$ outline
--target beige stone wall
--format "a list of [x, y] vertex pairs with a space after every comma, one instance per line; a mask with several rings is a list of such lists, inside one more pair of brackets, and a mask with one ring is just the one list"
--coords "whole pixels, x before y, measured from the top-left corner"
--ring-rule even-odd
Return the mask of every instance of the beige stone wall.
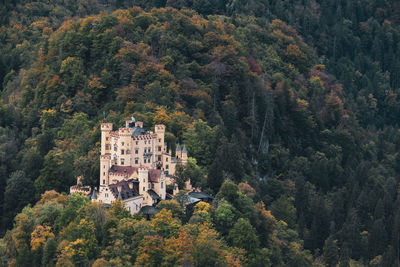
[[138, 196], [138, 197], [127, 199], [129, 200], [124, 200], [123, 203], [127, 210], [132, 214], [138, 213], [143, 205], [143, 198], [142, 196]]
[[108, 171], [111, 166], [111, 156], [109, 155], [101, 155], [100, 158], [100, 186], [105, 186], [109, 184], [109, 182]]
[[160, 199], [165, 199], [166, 195], [166, 179], [164, 174], [161, 174], [161, 177], [159, 182], [158, 183], [154, 183], [154, 188], [153, 190], [162, 198]]
[[109, 189], [108, 186], [100, 186], [99, 193], [98, 191], [97, 197], [97, 201], [104, 203], [111, 204], [114, 200], [115, 202], [115, 198]]
[[110, 153], [110, 147], [106, 145], [110, 143], [110, 134], [112, 130], [113, 124], [111, 123], [101, 123], [101, 155], [106, 155], [104, 154]]
[[151, 135], [146, 135], [134, 136], [132, 139], [131, 154], [132, 152], [131, 159], [131, 166], [136, 167], [144, 166], [148, 168], [155, 169], [156, 167], [155, 156], [154, 152], [155, 152], [156, 135], [150, 134]]

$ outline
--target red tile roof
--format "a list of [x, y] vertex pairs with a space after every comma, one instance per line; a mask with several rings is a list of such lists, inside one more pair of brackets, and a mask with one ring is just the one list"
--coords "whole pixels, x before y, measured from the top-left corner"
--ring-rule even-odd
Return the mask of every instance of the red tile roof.
[[152, 182], [159, 182], [159, 179], [161, 175], [161, 170], [157, 169], [150, 169], [149, 171], [148, 169], [149, 181]]
[[128, 178], [129, 178], [135, 171], [136, 173], [138, 168], [129, 166], [122, 166], [114, 165], [109, 169], [109, 173], [112, 175], [116, 175], [121, 176]]

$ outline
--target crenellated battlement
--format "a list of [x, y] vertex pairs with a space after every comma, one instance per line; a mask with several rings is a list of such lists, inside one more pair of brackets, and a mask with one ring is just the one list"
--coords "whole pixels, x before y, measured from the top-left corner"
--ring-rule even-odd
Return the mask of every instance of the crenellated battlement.
[[142, 135], [132, 136], [132, 139], [135, 140], [149, 140], [153, 139], [157, 137], [155, 134], [145, 134], [147, 135]]
[[116, 138], [120, 137], [119, 136], [119, 132], [117, 131], [112, 131], [114, 132], [110, 132], [110, 136]]
[[118, 130], [119, 136], [131, 136], [132, 134], [133, 129], [131, 128], [119, 128], [119, 132]]
[[100, 155], [100, 159], [103, 160], [111, 160], [111, 155]]
[[138, 168], [138, 172], [148, 172], [148, 168], [142, 166]]
[[112, 131], [113, 127], [113, 124], [111, 123], [101, 123], [101, 130], [104, 131]]
[[159, 124], [157, 125], [155, 125], [155, 132], [157, 133], [161, 133], [165, 132], [165, 127], [166, 129], [165, 125]]

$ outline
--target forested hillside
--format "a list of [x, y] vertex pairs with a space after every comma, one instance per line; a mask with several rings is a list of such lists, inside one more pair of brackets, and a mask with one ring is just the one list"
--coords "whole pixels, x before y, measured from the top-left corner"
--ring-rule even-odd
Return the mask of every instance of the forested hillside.
[[[0, 212], [1, 221], [0, 259], [4, 265], [9, 259], [18, 266], [31, 264], [53, 266], [59, 261], [60, 266], [96, 264], [104, 267], [107, 261], [113, 266], [173, 264], [247, 266], [328, 266], [358, 264], [362, 266], [398, 266], [400, 219], [399, 201], [400, 141], [398, 97], [400, 82], [400, 47], [399, 6], [389, 1], [349, 1], [333, 5], [328, 1], [281, 1], [217, 2], [199, 1], [170, 1], [116, 2], [86, 1], [11, 2], [0, 7], [0, 78], [2, 82], [0, 105]], [[190, 178], [193, 184], [216, 196], [220, 202], [218, 208], [199, 205], [193, 214], [183, 212], [179, 203], [167, 203], [164, 210], [150, 222], [130, 217], [117, 205], [108, 211], [77, 196], [70, 198], [46, 191], [68, 192], [77, 175], [83, 175], [85, 185], [98, 186], [100, 122], [111, 122], [118, 126], [132, 116], [143, 121], [147, 129], [160, 122], [167, 126], [166, 140], [171, 149], [178, 142], [187, 144], [190, 162], [176, 177], [180, 183]], [[174, 253], [154, 253], [161, 246]], [[214, 257], [218, 262], [203, 262]], [[122, 251], [111, 251], [118, 245]], [[33, 204], [16, 216], [28, 204]]]

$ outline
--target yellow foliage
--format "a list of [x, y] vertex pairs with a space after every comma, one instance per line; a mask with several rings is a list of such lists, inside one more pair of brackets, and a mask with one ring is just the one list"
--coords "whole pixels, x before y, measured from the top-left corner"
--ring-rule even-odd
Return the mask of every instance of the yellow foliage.
[[66, 246], [64, 250], [66, 254], [72, 257], [76, 257], [83, 258], [87, 254], [86, 250], [86, 246], [84, 240], [80, 239], [76, 239], [75, 241], [71, 242]]
[[194, 215], [198, 214], [199, 215], [206, 214], [208, 215], [211, 208], [211, 205], [205, 202], [201, 201], [195, 205], [194, 210]]
[[31, 246], [33, 251], [35, 251], [39, 249], [49, 238], [53, 238], [55, 237], [53, 233], [51, 232], [51, 228], [52, 227], [48, 226], [37, 225], [35, 229], [31, 234]]
[[302, 111], [306, 111], [308, 110], [309, 104], [306, 100], [298, 98], [297, 97], [296, 101], [298, 108], [298, 110]]

